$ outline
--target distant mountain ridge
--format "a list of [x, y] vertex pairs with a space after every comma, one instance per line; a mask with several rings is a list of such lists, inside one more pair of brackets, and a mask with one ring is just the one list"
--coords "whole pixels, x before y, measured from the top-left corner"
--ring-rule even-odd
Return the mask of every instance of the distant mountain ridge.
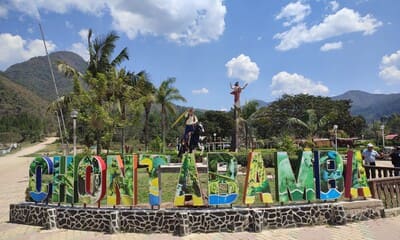
[[[49, 101], [54, 101], [56, 98], [56, 94], [48, 62], [47, 56], [33, 57], [27, 61], [10, 66], [4, 73], [7, 78], [39, 95], [42, 98]], [[62, 51], [49, 54], [51, 60], [57, 87], [60, 96], [71, 91], [73, 86], [71, 79], [67, 79], [62, 73], [58, 72], [57, 63], [61, 61], [67, 63], [76, 69], [81, 72], [85, 71], [87, 64], [80, 56], [72, 52]]]
[[400, 113], [400, 93], [390, 94], [373, 94], [362, 91], [356, 90], [346, 91], [344, 94], [342, 94], [331, 98], [337, 100], [343, 100], [348, 99], [352, 101], [352, 106], [351, 111], [352, 115], [360, 115], [364, 117], [368, 122], [375, 120], [380, 120], [381, 117], [388, 116], [394, 113]]

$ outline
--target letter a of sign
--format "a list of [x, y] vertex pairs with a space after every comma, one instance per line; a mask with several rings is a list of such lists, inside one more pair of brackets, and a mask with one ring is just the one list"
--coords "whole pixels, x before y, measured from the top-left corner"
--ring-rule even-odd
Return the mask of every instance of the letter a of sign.
[[137, 160], [131, 155], [125, 155], [123, 160], [120, 155], [108, 155], [107, 158], [107, 205], [120, 205], [129, 206], [134, 205], [135, 194], [135, 186], [134, 175], [137, 174]]
[[256, 194], [259, 193], [261, 196], [261, 201], [264, 203], [273, 203], [273, 201], [269, 183], [266, 177], [266, 175], [263, 160], [261, 154], [258, 152], [249, 152], [247, 159], [247, 171], [244, 189], [244, 193], [243, 200], [244, 204], [254, 204]]
[[194, 153], [187, 153], [183, 155], [182, 166], [180, 170], [179, 176], [174, 202], [174, 206], [185, 206], [185, 197], [187, 196], [192, 198], [193, 206], [203, 206], [204, 204], [202, 193], [200, 186], [200, 182], [197, 170], [195, 163], [195, 158]]
[[346, 167], [345, 190], [345, 198], [355, 199], [359, 197], [370, 197], [372, 196], [369, 188], [365, 170], [362, 164], [362, 159], [360, 151], [355, 151], [349, 150], [347, 153], [347, 165], [352, 167]]

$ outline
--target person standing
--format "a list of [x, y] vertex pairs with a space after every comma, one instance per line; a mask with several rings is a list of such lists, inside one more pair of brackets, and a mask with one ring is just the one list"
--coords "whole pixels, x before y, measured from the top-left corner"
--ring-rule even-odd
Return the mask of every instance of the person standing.
[[194, 125], [198, 123], [198, 119], [196, 115], [194, 113], [194, 109], [190, 107], [185, 115], [185, 126], [184, 139], [186, 143], [188, 143], [189, 137], [189, 133], [192, 133], [194, 130]]
[[391, 161], [394, 167], [399, 169], [395, 169], [394, 175], [397, 176], [399, 176], [400, 164], [400, 146], [397, 146], [390, 155], [391, 159]]
[[[380, 154], [372, 148], [374, 148], [374, 146], [372, 143], [368, 143], [367, 148], [368, 149], [364, 149], [362, 153], [362, 156], [364, 160], [364, 164], [367, 166], [376, 166], [376, 159], [379, 158], [380, 158]], [[370, 177], [375, 178], [376, 174], [375, 173], [375, 169], [373, 169], [371, 173], [372, 176]], [[369, 178], [369, 171], [367, 171], [367, 178]]]
[[239, 82], [236, 82], [233, 87], [231, 83], [230, 85], [231, 89], [232, 89], [231, 94], [234, 95], [234, 105], [238, 110], [240, 107], [240, 95], [243, 89], [244, 90], [247, 86], [248, 85], [247, 83], [242, 87], [239, 86]]

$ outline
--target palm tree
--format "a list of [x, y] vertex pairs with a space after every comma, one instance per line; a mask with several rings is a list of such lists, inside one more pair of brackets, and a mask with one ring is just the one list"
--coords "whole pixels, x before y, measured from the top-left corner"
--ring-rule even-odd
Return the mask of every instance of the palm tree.
[[110, 60], [113, 54], [115, 49], [115, 43], [120, 37], [113, 31], [109, 32], [108, 34], [103, 37], [97, 37], [93, 40], [91, 39], [92, 35], [92, 31], [93, 30], [89, 29], [88, 36], [89, 61], [88, 68], [89, 72], [94, 76], [98, 73], [104, 73], [110, 71], [114, 67], [118, 66], [125, 60], [129, 60], [128, 49], [125, 47], [114, 59]]
[[251, 125], [254, 115], [253, 115], [257, 110], [259, 104], [257, 101], [253, 100], [252, 101], [246, 102], [241, 111], [241, 116], [239, 119], [240, 122], [244, 123], [245, 127], [245, 132], [246, 148], [247, 151], [249, 143], [249, 137], [251, 142], [252, 142], [252, 138]]
[[[113, 102], [120, 106], [125, 106], [126, 95], [121, 93], [122, 89], [127, 89], [126, 84], [126, 79], [129, 75], [123, 71], [119, 72], [114, 69], [124, 61], [129, 59], [127, 48], [124, 48], [113, 60], [112, 57], [116, 46], [115, 42], [120, 38], [115, 32], [111, 32], [104, 36], [96, 37], [93, 41], [91, 28], [88, 33], [88, 39], [89, 61], [87, 71], [85, 75], [80, 75], [71, 67], [62, 63], [59, 64], [59, 69], [67, 75], [74, 78], [74, 94], [77, 99], [74, 107], [79, 107], [81, 113], [84, 113], [82, 118], [93, 131], [97, 145], [97, 154], [101, 153], [101, 139], [105, 137], [109, 139], [111, 130], [110, 124], [112, 125], [109, 109], [113, 107]], [[87, 85], [87, 91], [83, 90], [78, 80], [83, 80]], [[121, 114], [125, 117], [125, 107], [121, 107]]]
[[143, 131], [145, 150], [147, 151], [148, 149], [149, 128], [148, 130], [149, 123], [149, 118], [152, 105], [155, 101], [156, 88], [155, 87], [149, 80], [148, 74], [144, 71], [141, 72], [137, 74], [138, 80], [137, 84], [141, 95], [141, 99], [144, 109], [145, 115], [145, 119]]
[[169, 112], [174, 114], [175, 112], [175, 108], [172, 102], [173, 101], [181, 101], [186, 102], [186, 99], [181, 95], [180, 94], [178, 89], [172, 86], [175, 83], [176, 79], [174, 78], [168, 78], [167, 80], [163, 81], [159, 87], [156, 91], [156, 102], [160, 104], [161, 106], [161, 120], [162, 138], [163, 146], [162, 150], [163, 154], [165, 151], [165, 147], [166, 141], [165, 142], [166, 133], [166, 121], [167, 115]]
[[326, 115], [321, 118], [318, 121], [316, 113], [314, 109], [309, 109], [305, 111], [307, 112], [308, 118], [306, 122], [294, 117], [288, 119], [288, 123], [292, 125], [298, 125], [303, 127], [307, 129], [308, 133], [306, 138], [312, 142], [312, 138], [316, 136], [319, 129], [323, 127], [328, 123], [331, 116], [330, 115]]

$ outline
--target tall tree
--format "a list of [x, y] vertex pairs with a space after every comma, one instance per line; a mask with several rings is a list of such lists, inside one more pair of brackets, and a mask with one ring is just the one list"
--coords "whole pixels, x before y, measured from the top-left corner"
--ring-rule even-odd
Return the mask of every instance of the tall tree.
[[253, 101], [246, 102], [241, 111], [241, 121], [244, 125], [245, 126], [244, 131], [245, 129], [245, 135], [246, 149], [248, 149], [250, 140], [252, 142], [253, 137], [252, 133], [251, 124], [252, 120], [251, 117], [257, 110], [258, 106], [258, 102], [253, 100]]
[[181, 95], [180, 94], [178, 89], [174, 87], [173, 86], [176, 80], [175, 78], [168, 78], [167, 80], [163, 81], [159, 87], [156, 91], [156, 102], [160, 104], [161, 106], [161, 122], [162, 136], [162, 140], [163, 146], [162, 150], [163, 154], [165, 151], [166, 139], [165, 141], [166, 135], [166, 130], [167, 126], [166, 125], [167, 117], [168, 113], [175, 113], [175, 108], [173, 104], [173, 101], [181, 101], [186, 102], [186, 99]]
[[116, 45], [115, 44], [119, 37], [113, 30], [104, 36], [100, 36], [92, 40], [92, 33], [93, 35], [92, 29], [89, 29], [88, 34], [88, 39], [89, 59], [88, 70], [94, 77], [98, 73], [105, 73], [109, 71], [114, 67], [118, 66], [124, 61], [129, 59], [128, 51], [126, 47], [120, 51], [120, 53], [113, 59], [112, 59], [115, 49]]
[[318, 119], [316, 113], [314, 109], [310, 109], [306, 110], [308, 116], [306, 121], [293, 117], [288, 119], [288, 123], [292, 125], [299, 125], [307, 129], [308, 133], [307, 137], [310, 139], [314, 137], [316, 137], [318, 130], [323, 127], [328, 123], [328, 115], [323, 116], [322, 118]]
[[[87, 72], [83, 76], [78, 74], [73, 68], [63, 63], [59, 63], [59, 69], [67, 75], [72, 76], [74, 80], [74, 95], [76, 99], [73, 105], [74, 108], [79, 108], [80, 118], [89, 127], [87, 136], [94, 134], [97, 147], [97, 154], [100, 154], [102, 139], [111, 139], [113, 129], [113, 121], [111, 121], [110, 111], [116, 103], [120, 103], [126, 101], [126, 95], [120, 90], [126, 90], [126, 79], [129, 74], [126, 74], [125, 71], [117, 71], [116, 67], [120, 65], [123, 61], [129, 59], [127, 48], [125, 48], [113, 59], [115, 44], [119, 37], [115, 32], [111, 32], [104, 36], [99, 36], [92, 40], [92, 30], [90, 29], [88, 33], [88, 40], [89, 60]], [[87, 90], [83, 90], [78, 80], [84, 81], [87, 86]], [[121, 108], [122, 115], [125, 115], [124, 111], [125, 107]], [[88, 145], [91, 141], [87, 139]], [[121, 106], [125, 104], [117, 104]]]
[[148, 75], [145, 71], [143, 71], [138, 74], [137, 73], [138, 84], [137, 84], [141, 95], [143, 107], [144, 107], [145, 118], [143, 130], [143, 138], [146, 152], [148, 150], [149, 138], [149, 121], [150, 113], [152, 105], [155, 101], [156, 88], [155, 87], [150, 81]]

